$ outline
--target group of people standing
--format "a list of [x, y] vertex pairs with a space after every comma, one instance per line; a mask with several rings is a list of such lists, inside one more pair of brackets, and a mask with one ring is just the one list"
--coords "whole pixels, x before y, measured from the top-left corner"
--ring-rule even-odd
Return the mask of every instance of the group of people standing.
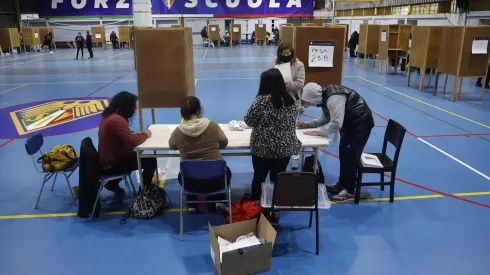
[[[75, 60], [76, 58], [77, 60], [79, 56], [79, 52], [81, 52], [81, 56], [83, 60], [84, 55], [84, 51], [83, 50], [85, 46], [90, 55], [89, 59], [93, 58], [93, 52], [92, 48], [93, 48], [92, 36], [88, 30], [86, 33], [86, 37], [84, 38], [81, 33], [82, 32], [78, 32], [78, 34], [75, 39], [75, 44], [77, 48], [77, 52]], [[110, 36], [110, 40], [113, 46], [113, 49], [116, 49], [118, 44], [118, 39], [117, 35], [113, 30]]]

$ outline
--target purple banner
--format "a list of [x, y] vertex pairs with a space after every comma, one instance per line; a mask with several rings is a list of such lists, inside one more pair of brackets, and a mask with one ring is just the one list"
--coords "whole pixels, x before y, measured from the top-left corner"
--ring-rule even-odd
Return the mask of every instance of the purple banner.
[[[313, 0], [152, 0], [152, 14], [180, 15], [185, 14], [212, 14], [216, 17], [224, 17], [228, 16], [241, 17], [312, 17], [314, 5]], [[57, 17], [80, 16], [132, 16], [132, 0], [38, 0], [37, 6], [40, 17]]]

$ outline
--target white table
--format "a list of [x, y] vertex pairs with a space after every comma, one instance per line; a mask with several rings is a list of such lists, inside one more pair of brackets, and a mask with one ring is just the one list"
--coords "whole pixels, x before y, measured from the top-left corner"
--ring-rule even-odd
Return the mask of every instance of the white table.
[[[149, 127], [152, 133], [152, 137], [148, 139], [142, 144], [136, 147], [138, 166], [140, 179], [143, 179], [141, 165], [141, 158], [180, 157], [180, 152], [170, 150], [169, 141], [171, 134], [171, 130], [179, 126], [175, 124], [154, 124]], [[236, 152], [236, 150], [245, 149], [250, 149], [250, 138], [252, 130], [250, 129], [243, 131], [231, 131], [227, 124], [220, 124], [220, 125], [228, 139], [228, 145], [225, 149], [221, 150], [222, 156], [252, 156], [251, 152]], [[316, 130], [314, 129], [307, 129], [303, 130], [297, 130], [298, 137], [302, 144], [301, 155], [312, 154], [314, 155], [314, 171], [317, 172], [318, 149], [329, 145], [330, 140], [328, 138], [305, 136], [307, 135], [301, 134], [306, 131]], [[145, 153], [142, 151], [154, 151], [151, 153]], [[306, 151], [309, 147], [312, 151]], [[141, 187], [143, 181], [141, 180], [140, 181]]]

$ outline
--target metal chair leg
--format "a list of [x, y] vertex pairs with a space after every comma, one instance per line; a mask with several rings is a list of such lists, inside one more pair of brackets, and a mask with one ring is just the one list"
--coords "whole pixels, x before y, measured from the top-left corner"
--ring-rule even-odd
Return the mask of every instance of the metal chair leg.
[[315, 213], [316, 219], [316, 255], [319, 255], [319, 212], [318, 210], [314, 211], [317, 213]]
[[360, 194], [362, 183], [362, 172], [358, 172], [357, 182], [356, 182], [355, 199], [355, 204], [358, 204], [360, 199]]
[[42, 194], [43, 188], [45, 184], [49, 179], [49, 177], [48, 179], [49, 174], [46, 174], [44, 177], [42, 185], [40, 190], [39, 193], [35, 207], [36, 210], [38, 208], [38, 204], [40, 200], [41, 194]]
[[380, 179], [381, 187], [380, 185], [381, 191], [384, 191], [385, 190], [384, 185], [384, 175], [382, 172], [380, 175]]
[[131, 190], [131, 188], [127, 179], [128, 177], [127, 175], [125, 178], [124, 176], [124, 180], [126, 188], [128, 191], [130, 195], [130, 197], [133, 201], [134, 197], [133, 199], [133, 194]]
[[99, 199], [100, 194], [104, 186], [107, 182], [108, 181], [103, 181], [105, 182], [101, 182], [100, 185], [96, 199], [94, 203], [94, 204], [90, 217], [87, 219], [92, 220], [94, 215], [97, 204], [97, 203]]
[[51, 190], [52, 192], [54, 189], [54, 188], [56, 181], [58, 173], [55, 173], [55, 175]]
[[72, 197], [73, 204], [76, 206], [76, 199], [73, 192], [69, 179], [69, 177], [63, 172], [59, 172], [62, 173], [65, 178]]
[[128, 175], [129, 179], [129, 180], [131, 184], [133, 195], [135, 196], [137, 195], [135, 187], [131, 177], [131, 174]]
[[181, 187], [180, 205], [180, 241], [184, 240], [183, 239], [183, 195], [184, 197], [183, 187]]

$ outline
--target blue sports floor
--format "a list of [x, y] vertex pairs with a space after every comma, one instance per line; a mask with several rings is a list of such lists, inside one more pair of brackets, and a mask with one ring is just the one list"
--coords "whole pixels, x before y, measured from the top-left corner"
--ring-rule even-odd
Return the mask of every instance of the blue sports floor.
[[[364, 97], [375, 113], [376, 128], [372, 132], [366, 151], [380, 151], [387, 119], [397, 120], [408, 129], [399, 161], [394, 203], [386, 202], [390, 189], [362, 188], [365, 199], [360, 205], [334, 204], [329, 211], [320, 211], [320, 256], [314, 256], [314, 229], [308, 229], [308, 213], [283, 212], [274, 251], [273, 268], [267, 274], [287, 275], [291, 274], [371, 274], [375, 275], [392, 274], [489, 274], [490, 266], [490, 160], [490, 93], [486, 93], [483, 101], [478, 100], [480, 90], [474, 87], [474, 80], [465, 80], [460, 98], [456, 103], [450, 102], [451, 78], [448, 83], [448, 92], [434, 97], [431, 87], [420, 93], [416, 87], [406, 87], [404, 75], [377, 75], [370, 62], [367, 70], [355, 67], [355, 59], [345, 59], [343, 84], [356, 90]], [[148, 221], [130, 219], [124, 226], [118, 222], [127, 205], [111, 200], [111, 192], [104, 191], [103, 209], [110, 213], [90, 222], [77, 218], [68, 189], [62, 178], [58, 178], [54, 191], [50, 191], [51, 184], [47, 183], [38, 210], [34, 209], [42, 178], [35, 170], [24, 148], [25, 137], [30, 133], [20, 134], [13, 121], [30, 108], [49, 102], [55, 104], [72, 98], [84, 101], [108, 98], [122, 90], [138, 93], [132, 51], [95, 50], [96, 60], [74, 60], [75, 52], [71, 50], [59, 50], [53, 55], [42, 53], [0, 60], [0, 274], [10, 275], [163, 274], [216, 274], [209, 252], [208, 221], [215, 225], [225, 223], [219, 215], [185, 215], [185, 241], [179, 242], [179, 217], [177, 209], [179, 186], [176, 180], [178, 159], [159, 159], [159, 167], [166, 170], [164, 186], [172, 198], [172, 209], [158, 218]], [[240, 48], [205, 49], [195, 48], [195, 72], [198, 97], [202, 100], [206, 116], [221, 123], [242, 119], [257, 92], [259, 74], [273, 65], [275, 48], [244, 47]], [[89, 136], [97, 143], [97, 116], [88, 116], [42, 130], [45, 135], [44, 151], [58, 144], [70, 143], [78, 150], [82, 138]], [[253, 172], [250, 159], [245, 157], [227, 159], [232, 172], [234, 196], [239, 198], [250, 185]], [[334, 183], [338, 176], [338, 143], [333, 143], [319, 155], [328, 183]], [[157, 123], [179, 123], [180, 117], [178, 109], [156, 111]], [[320, 115], [320, 110], [308, 108], [302, 119], [307, 120]], [[150, 112], [144, 112], [145, 124], [150, 122]], [[134, 117], [132, 128], [138, 129], [138, 118]], [[418, 84], [418, 75], [413, 73], [412, 84]], [[78, 172], [72, 178], [72, 184], [77, 186]]]

